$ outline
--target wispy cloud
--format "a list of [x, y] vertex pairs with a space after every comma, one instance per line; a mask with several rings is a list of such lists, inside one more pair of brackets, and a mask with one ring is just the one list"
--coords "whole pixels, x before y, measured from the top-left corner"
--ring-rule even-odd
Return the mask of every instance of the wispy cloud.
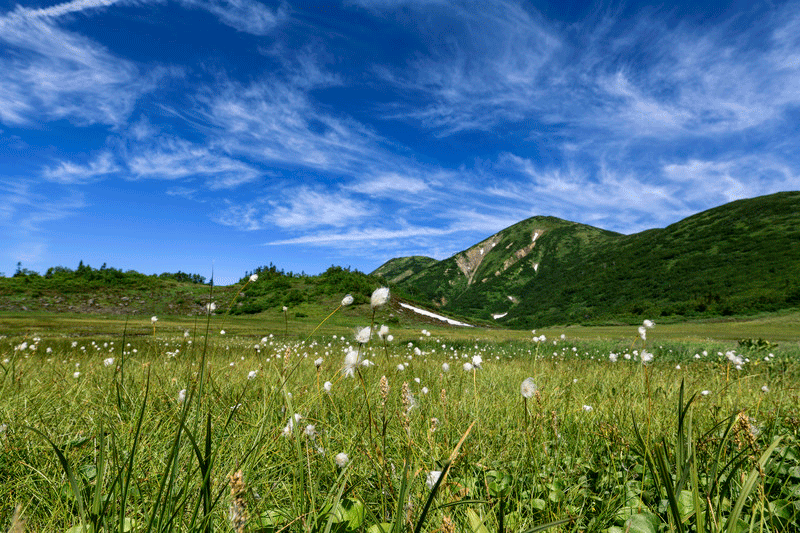
[[310, 189], [306, 187], [278, 189], [267, 197], [239, 204], [233, 204], [224, 209], [215, 219], [222, 224], [249, 230], [255, 230], [270, 227], [275, 227], [298, 232], [305, 232], [322, 227], [342, 227], [359, 225], [375, 214], [377, 210], [374, 206], [344, 193]]
[[115, 162], [112, 154], [108, 151], [104, 151], [84, 165], [76, 164], [72, 162], [62, 161], [57, 166], [44, 169], [43, 175], [47, 180], [64, 184], [86, 184], [106, 176], [120, 171], [119, 165]]
[[169, 69], [159, 67], [143, 70], [133, 62], [114, 56], [98, 44], [83, 36], [60, 29], [52, 19], [57, 15], [96, 6], [97, 2], [74, 2], [41, 10], [28, 10], [20, 7], [0, 17], [0, 44], [5, 44], [6, 52], [0, 59], [0, 121], [17, 125], [31, 125], [46, 120], [67, 119], [79, 125], [99, 123], [115, 126], [125, 123], [136, 102], [142, 95], [155, 89], [159, 80], [170, 73]]
[[37, 184], [27, 180], [10, 181], [0, 180], [0, 226], [4, 226], [9, 235], [28, 236], [39, 232], [46, 223], [61, 220], [74, 215], [87, 205], [83, 194], [73, 191], [61, 197], [49, 187], [46, 193], [37, 191]]
[[128, 155], [126, 162], [131, 177], [137, 179], [149, 179], [172, 180], [200, 177], [206, 180], [207, 187], [213, 190], [233, 188], [252, 181], [260, 175], [259, 171], [251, 165], [215, 152], [206, 146], [193, 144], [183, 139], [164, 136], [159, 136], [142, 145], [135, 142], [127, 151]]
[[271, 10], [259, 1], [255, 0], [180, 0], [185, 6], [203, 9], [218, 17], [221, 22], [239, 31], [260, 36], [268, 35], [287, 15], [282, 7], [275, 10]]

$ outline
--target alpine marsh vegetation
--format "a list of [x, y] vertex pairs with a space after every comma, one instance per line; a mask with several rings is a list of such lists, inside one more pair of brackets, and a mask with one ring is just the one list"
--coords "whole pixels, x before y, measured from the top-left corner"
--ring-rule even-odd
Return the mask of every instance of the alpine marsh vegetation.
[[[0, 340], [0, 531], [112, 531], [391, 532], [410, 531], [527, 532], [550, 528], [554, 531], [786, 531], [800, 528], [800, 464], [798, 391], [800, 350], [795, 345], [690, 343], [659, 339], [659, 325], [646, 324], [619, 341], [582, 341], [536, 333], [523, 341], [477, 341], [464, 330], [459, 337], [385, 327], [387, 294], [378, 292], [358, 328], [315, 328], [294, 340], [288, 312], [277, 310], [273, 329], [258, 336], [238, 326], [239, 317], [207, 317], [191, 327], [165, 316], [123, 328], [116, 339], [48, 336], [34, 328]], [[317, 326], [350, 308], [347, 296]]]

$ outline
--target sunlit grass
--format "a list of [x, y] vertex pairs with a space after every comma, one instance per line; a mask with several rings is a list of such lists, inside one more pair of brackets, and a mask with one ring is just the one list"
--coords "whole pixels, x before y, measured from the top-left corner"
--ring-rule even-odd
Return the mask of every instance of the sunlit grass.
[[[702, 530], [736, 530], [726, 523], [753, 470], [758, 473], [740, 508], [739, 521], [771, 530], [797, 526], [800, 489], [797, 390], [800, 349], [790, 343], [746, 351], [724, 341], [680, 341], [661, 323], [641, 340], [634, 327], [616, 338], [592, 339], [571, 329], [518, 332], [391, 327], [392, 341], [385, 343], [375, 334], [364, 344], [357, 343], [355, 326], [368, 326], [371, 314], [346, 309], [300, 318], [280, 309], [273, 316], [177, 318], [111, 322], [117, 334], [63, 336], [69, 328], [50, 330], [48, 325], [27, 324], [26, 332], [0, 339], [0, 497], [0, 529], [8, 530], [16, 502], [31, 531], [65, 531], [82, 523], [120, 530], [230, 530], [243, 524], [246, 531], [451, 531], [526, 531], [546, 523], [561, 531], [604, 530], [656, 531], [658, 526], [696, 530], [701, 517]], [[669, 462], [698, 470], [694, 477], [672, 470], [676, 480], [687, 479], [672, 500], [655, 462], [662, 448]], [[679, 430], [677, 405], [685, 406], [691, 396], [692, 457], [680, 456], [688, 437]], [[713, 466], [721, 469], [723, 497], [709, 502]], [[342, 370], [348, 350], [373, 364], [356, 366], [351, 378]], [[538, 393], [524, 398], [520, 386], [530, 376]], [[389, 321], [390, 309], [375, 312], [375, 327]], [[759, 461], [777, 436], [782, 439], [764, 461]], [[654, 354], [651, 364], [640, 363], [643, 349]], [[742, 358], [740, 371], [726, 351]], [[480, 357], [480, 368], [464, 371]], [[95, 317], [80, 324], [105, 324]]]

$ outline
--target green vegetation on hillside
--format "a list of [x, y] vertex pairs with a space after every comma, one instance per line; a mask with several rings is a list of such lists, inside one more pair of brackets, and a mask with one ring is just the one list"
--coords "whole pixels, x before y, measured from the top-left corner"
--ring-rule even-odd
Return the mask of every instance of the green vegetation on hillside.
[[[800, 306], [800, 192], [789, 192], [734, 202], [698, 214], [663, 229], [654, 229], [627, 236], [549, 217], [534, 217], [510, 227], [469, 249], [398, 282], [398, 286], [425, 303], [437, 306], [443, 311], [486, 320], [494, 314], [502, 326], [528, 328], [555, 324], [600, 323], [614, 321], [636, 321], [644, 317], [704, 317], [745, 315]], [[385, 263], [378, 272], [390, 279], [405, 267], [403, 258]], [[478, 264], [473, 272], [463, 266], [471, 261]], [[533, 245], [531, 234], [539, 234]]]
[[[238, 303], [232, 309], [233, 314], [251, 314], [282, 306], [291, 307], [316, 300], [336, 298], [340, 300], [343, 294], [352, 294], [355, 304], [366, 303], [375, 289], [386, 282], [379, 277], [332, 265], [323, 273], [317, 276], [297, 276], [280, 271], [273, 264], [268, 267], [260, 267], [251, 272], [258, 275], [258, 281], [248, 285], [242, 293]], [[246, 276], [241, 283], [246, 281]]]

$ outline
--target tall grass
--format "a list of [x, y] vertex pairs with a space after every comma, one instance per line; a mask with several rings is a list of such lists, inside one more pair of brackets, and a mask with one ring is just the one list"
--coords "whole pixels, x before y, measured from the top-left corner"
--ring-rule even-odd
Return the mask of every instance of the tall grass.
[[[32, 531], [255, 531], [352, 532], [413, 531], [530, 532], [548, 528], [559, 531], [786, 531], [799, 527], [800, 449], [798, 445], [798, 350], [741, 352], [741, 371], [717, 347], [658, 342], [656, 332], [648, 342], [655, 359], [644, 368], [640, 361], [642, 347], [631, 342], [577, 342], [559, 338], [510, 343], [456, 341], [404, 331], [402, 343], [373, 339], [359, 347], [350, 331], [290, 341], [288, 313], [277, 336], [256, 339], [219, 333], [210, 316], [186, 335], [161, 317], [152, 337], [123, 336], [117, 343], [92, 339], [37, 341], [32, 338], [2, 339], [0, 360], [0, 531], [23, 526]], [[374, 364], [358, 365], [350, 378], [341, 371], [348, 348]], [[519, 385], [529, 376], [538, 384], [536, 397], [522, 398]], [[465, 373], [461, 364], [481, 356], [481, 368]], [[373, 323], [377, 326], [389, 311], [376, 310]]]

